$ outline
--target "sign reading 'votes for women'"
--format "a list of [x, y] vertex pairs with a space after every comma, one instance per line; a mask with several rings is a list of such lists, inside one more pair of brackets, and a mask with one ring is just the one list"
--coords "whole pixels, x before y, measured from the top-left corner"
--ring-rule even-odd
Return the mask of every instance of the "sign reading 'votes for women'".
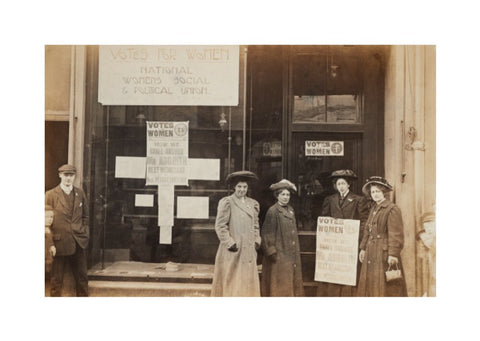
[[356, 286], [356, 279], [358, 252], [358, 241], [360, 221], [347, 219], [337, 219], [329, 217], [318, 217], [317, 226], [316, 260], [315, 273], [315, 281], [334, 283], [348, 285]]
[[105, 105], [215, 105], [238, 106], [239, 78], [239, 46], [232, 45], [224, 46], [215, 45], [185, 46], [178, 45], [170, 46], [145, 46], [141, 45], [125, 46], [114, 46], [109, 45], [99, 47], [99, 102]]
[[344, 141], [305, 141], [305, 156], [344, 156]]

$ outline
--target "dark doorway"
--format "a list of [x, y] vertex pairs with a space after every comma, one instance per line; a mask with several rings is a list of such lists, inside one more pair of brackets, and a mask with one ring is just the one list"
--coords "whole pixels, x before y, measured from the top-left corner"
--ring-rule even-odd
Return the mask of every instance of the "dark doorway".
[[45, 191], [57, 186], [59, 182], [57, 168], [63, 164], [68, 163], [68, 146], [69, 126], [69, 122], [59, 121], [46, 121], [45, 124]]

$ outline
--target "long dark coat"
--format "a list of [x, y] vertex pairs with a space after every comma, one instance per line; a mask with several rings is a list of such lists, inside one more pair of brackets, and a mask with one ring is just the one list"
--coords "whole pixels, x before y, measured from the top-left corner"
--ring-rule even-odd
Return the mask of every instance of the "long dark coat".
[[[351, 219], [360, 220], [359, 243], [362, 239], [363, 227], [368, 216], [368, 207], [367, 202], [364, 197], [355, 194], [349, 191], [342, 204], [340, 201], [340, 195], [338, 192], [325, 198], [322, 207], [321, 215], [341, 219]], [[343, 296], [355, 296], [355, 287], [331, 283], [325, 283], [321, 282], [318, 286], [317, 291], [317, 296], [328, 296], [332, 297]], [[357, 274], [357, 284], [360, 266], [359, 264]]]
[[[381, 203], [373, 207], [366, 222], [362, 241], [359, 248], [366, 251], [363, 263], [361, 269], [357, 293], [358, 296], [373, 296], [377, 297], [388, 296], [406, 296], [406, 288], [403, 269], [401, 265], [400, 253], [404, 244], [404, 238], [402, 217], [400, 209], [394, 204], [386, 199]], [[389, 255], [399, 259], [403, 277], [401, 280], [397, 280], [387, 283], [385, 277], [385, 272], [388, 268], [387, 260]]]
[[[290, 205], [283, 207], [277, 203], [270, 207], [266, 214], [265, 220], [261, 230], [262, 241], [265, 255], [262, 266], [262, 280], [261, 284], [262, 292], [262, 296], [304, 296], [304, 292], [302, 276], [300, 253], [298, 235], [295, 217], [293, 209]], [[275, 253], [277, 254], [275, 263], [268, 257]]]
[[75, 240], [83, 250], [88, 246], [89, 236], [89, 222], [88, 205], [86, 196], [82, 189], [77, 187], [73, 187], [74, 201], [73, 212], [69, 212], [67, 203], [63, 192], [59, 185], [45, 193], [45, 204], [52, 206], [54, 211], [54, 216], [51, 228], [53, 239], [56, 249], [56, 256], [66, 256], [74, 254], [76, 249]]
[[[257, 254], [255, 244], [261, 245], [258, 216], [260, 208], [258, 202], [253, 199], [246, 197], [244, 203], [233, 194], [231, 196], [225, 197], [219, 201], [215, 225], [215, 229], [220, 242], [216, 255], [211, 295], [214, 296], [235, 296], [239, 297], [252, 296], [260, 296], [260, 287], [259, 276], [257, 266]], [[236, 244], [239, 251], [232, 252], [227, 249]]]

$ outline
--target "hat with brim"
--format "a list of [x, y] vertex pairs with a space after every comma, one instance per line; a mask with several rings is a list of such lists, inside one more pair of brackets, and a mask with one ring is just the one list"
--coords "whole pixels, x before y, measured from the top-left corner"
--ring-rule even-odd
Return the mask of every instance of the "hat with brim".
[[231, 173], [227, 176], [225, 180], [227, 184], [231, 184], [236, 181], [241, 181], [250, 182], [254, 180], [258, 180], [258, 178], [256, 174], [252, 172], [248, 171], [239, 171]]
[[296, 186], [291, 182], [289, 180], [283, 179], [282, 180], [276, 183], [271, 185], [269, 188], [273, 191], [284, 189], [288, 189], [288, 190], [296, 192], [297, 190]]
[[346, 178], [352, 180], [357, 179], [357, 175], [351, 170], [347, 169], [343, 169], [341, 170], [337, 170], [333, 172], [332, 173], [329, 177], [330, 178], [333, 180], [335, 180], [339, 178]]
[[75, 166], [69, 164], [65, 164], [58, 168], [58, 172], [60, 173], [69, 174], [76, 174], [77, 171]]
[[370, 195], [369, 191], [369, 187], [372, 185], [377, 185], [381, 186], [387, 190], [387, 191], [391, 191], [393, 190], [393, 186], [389, 184], [387, 180], [385, 178], [378, 176], [371, 176], [373, 177], [368, 178], [362, 188], [362, 192], [366, 195], [368, 196]]

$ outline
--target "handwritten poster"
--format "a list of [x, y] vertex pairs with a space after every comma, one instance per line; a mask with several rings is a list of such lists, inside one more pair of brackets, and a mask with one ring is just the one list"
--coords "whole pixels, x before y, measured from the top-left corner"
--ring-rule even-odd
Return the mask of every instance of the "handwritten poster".
[[356, 279], [358, 252], [358, 243], [360, 220], [338, 219], [327, 217], [318, 217], [317, 226], [316, 260], [315, 269], [315, 281], [334, 283], [354, 286], [356, 283]]
[[172, 122], [146, 121], [147, 137], [146, 179], [146, 185], [188, 185], [188, 176], [187, 172], [188, 162], [188, 142], [189, 130], [188, 121], [184, 122]]
[[239, 99], [239, 45], [212, 46], [204, 45], [197, 46], [179, 45], [166, 46], [144, 45], [120, 46], [107, 45], [99, 47], [99, 102], [105, 105], [213, 105], [237, 106]]

